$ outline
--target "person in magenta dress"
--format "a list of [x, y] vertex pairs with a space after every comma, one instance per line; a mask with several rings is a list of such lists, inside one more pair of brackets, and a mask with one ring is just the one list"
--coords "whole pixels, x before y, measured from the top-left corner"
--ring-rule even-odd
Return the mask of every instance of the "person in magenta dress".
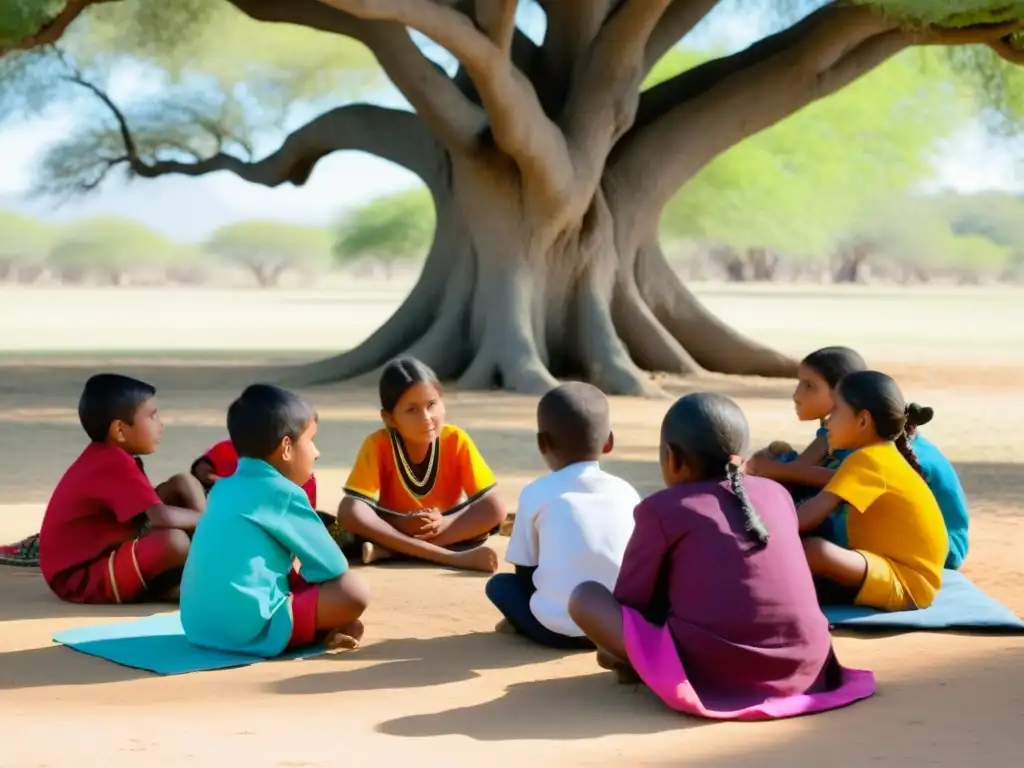
[[662, 424], [660, 462], [666, 489], [646, 498], [635, 510], [635, 525], [613, 593], [594, 581], [580, 584], [571, 595], [569, 611], [574, 621], [597, 646], [599, 664], [626, 677], [635, 674], [674, 710], [720, 719], [765, 719], [803, 715], [847, 705], [874, 693], [873, 674], [840, 668], [832, 649], [828, 621], [820, 610], [799, 536], [796, 511], [789, 492], [773, 480], [743, 477], [740, 468], [748, 440], [748, 425], [740, 408], [730, 399], [713, 393], [695, 393], [682, 398], [670, 408]]

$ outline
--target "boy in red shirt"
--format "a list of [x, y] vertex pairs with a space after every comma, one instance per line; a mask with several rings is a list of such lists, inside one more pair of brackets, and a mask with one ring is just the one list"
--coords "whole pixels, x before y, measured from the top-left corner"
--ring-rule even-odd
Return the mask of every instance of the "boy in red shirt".
[[40, 566], [46, 583], [57, 596], [69, 602], [99, 604], [138, 602], [148, 599], [175, 599], [194, 528], [207, 500], [197, 480], [189, 475], [178, 475], [154, 488], [146, 476], [139, 456], [155, 452], [163, 432], [152, 385], [119, 374], [99, 374], [87, 380], [79, 404], [79, 419], [91, 442], [58, 482], [46, 510], [40, 534]]
[[[237, 469], [239, 461], [239, 456], [232, 442], [228, 439], [215, 444], [204, 454], [194, 461], [189, 471], [199, 482], [208, 495], [216, 480], [233, 475]], [[302, 487], [306, 494], [310, 503], [323, 523], [330, 529], [338, 523], [334, 515], [316, 510], [317, 496], [317, 485], [315, 475], [311, 475], [309, 479]]]

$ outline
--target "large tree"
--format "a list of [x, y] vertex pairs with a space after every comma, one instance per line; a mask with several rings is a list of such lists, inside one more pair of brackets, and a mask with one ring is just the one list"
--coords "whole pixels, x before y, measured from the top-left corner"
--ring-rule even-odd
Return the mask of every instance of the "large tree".
[[[320, 158], [339, 150], [362, 150], [390, 160], [420, 176], [434, 197], [438, 227], [421, 279], [391, 320], [356, 349], [303, 370], [307, 381], [342, 379], [370, 371], [400, 351], [415, 354], [467, 387], [500, 386], [525, 393], [547, 389], [559, 375], [580, 373], [610, 393], [650, 393], [646, 369], [686, 374], [704, 369], [737, 374], [790, 375], [792, 361], [738, 334], [703, 308], [666, 263], [656, 235], [662, 208], [677, 190], [719, 154], [806, 106], [837, 91], [909, 46], [981, 44], [1012, 63], [1024, 58], [1016, 43], [1024, 10], [1021, 0], [884, 0], [869, 2], [800, 3], [807, 16], [740, 52], [699, 65], [644, 91], [640, 86], [656, 62], [718, 5], [718, 0], [538, 0], [547, 18], [543, 39], [535, 43], [517, 28], [517, 0], [224, 0], [251, 19], [292, 30], [299, 26], [363, 42], [414, 112], [356, 103], [333, 108], [293, 131], [278, 149], [259, 159], [249, 158], [246, 142], [229, 143], [214, 130], [208, 156], [170, 131], [162, 144], [143, 119], [139, 131], [108, 97], [116, 131], [104, 133], [95, 174], [122, 167], [141, 177], [228, 170], [261, 185], [303, 184]], [[222, 22], [224, 2], [209, 0], [24, 0], [0, 27], [11, 47], [34, 48], [58, 41], [78, 15], [90, 20], [93, 6], [125, 5], [125, 28], [107, 38], [123, 47], [182, 40], [186, 51], [208, 26]], [[458, 60], [452, 75], [426, 57], [411, 30], [434, 42]], [[259, 78], [259, 69], [237, 68], [241, 77]]]

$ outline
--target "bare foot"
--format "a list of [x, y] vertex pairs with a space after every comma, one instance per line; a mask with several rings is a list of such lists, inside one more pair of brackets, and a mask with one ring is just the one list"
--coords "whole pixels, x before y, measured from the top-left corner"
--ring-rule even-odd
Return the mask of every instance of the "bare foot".
[[518, 634], [508, 619], [504, 618], [495, 625], [494, 632], [502, 634]]
[[494, 574], [498, 570], [499, 562], [497, 553], [492, 549], [486, 546], [480, 546], [461, 552], [452, 553], [451, 563], [454, 567]]
[[359, 647], [362, 638], [364, 633], [364, 627], [361, 621], [357, 620], [345, 626], [329, 632], [324, 641], [324, 646], [329, 650], [353, 650]]
[[624, 662], [612, 654], [600, 648], [597, 652], [597, 662], [600, 667], [615, 673], [619, 684], [637, 684], [641, 682], [641, 679], [634, 669], [628, 663]]
[[362, 542], [362, 564], [367, 565], [379, 560], [385, 560], [393, 557], [393, 553], [389, 550], [379, 545], [369, 542]]

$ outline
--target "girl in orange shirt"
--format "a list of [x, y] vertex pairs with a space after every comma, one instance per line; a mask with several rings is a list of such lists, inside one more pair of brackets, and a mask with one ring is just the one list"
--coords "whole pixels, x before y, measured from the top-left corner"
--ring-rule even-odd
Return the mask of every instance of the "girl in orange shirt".
[[456, 426], [444, 424], [445, 410], [441, 385], [432, 370], [417, 359], [405, 357], [391, 362], [383, 370], [379, 385], [382, 420], [386, 426], [365, 438], [347, 481], [338, 514], [339, 543], [361, 543], [364, 564], [397, 554], [458, 568], [495, 572], [499, 564], [496, 552], [485, 545], [487, 537], [498, 529], [508, 513], [495, 492], [495, 477], [469, 436]]

